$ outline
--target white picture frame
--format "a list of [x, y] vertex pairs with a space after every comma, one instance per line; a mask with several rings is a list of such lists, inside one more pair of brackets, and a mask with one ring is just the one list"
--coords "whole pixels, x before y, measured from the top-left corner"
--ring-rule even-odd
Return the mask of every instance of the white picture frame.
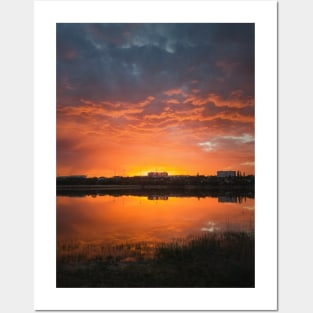
[[[34, 264], [35, 310], [277, 310], [277, 304], [277, 79], [277, 1], [35, 1], [34, 22], [34, 121], [35, 142], [34, 199], [34, 243], [35, 247]], [[85, 22], [106, 23], [160, 22], [211, 23], [255, 23], [255, 174], [256, 178], [255, 193], [256, 283], [254, 288], [88, 288], [56, 288], [56, 179], [56, 23], [87, 23]]]

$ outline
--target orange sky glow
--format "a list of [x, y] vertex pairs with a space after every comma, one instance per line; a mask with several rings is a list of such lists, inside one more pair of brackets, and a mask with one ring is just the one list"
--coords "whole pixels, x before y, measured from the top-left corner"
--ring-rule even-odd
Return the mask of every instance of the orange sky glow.
[[110, 24], [57, 24], [57, 175], [117, 176], [145, 175], [150, 171], [165, 171], [172, 175], [215, 175], [218, 170], [238, 170], [247, 174], [254, 174], [254, 31], [254, 24], [245, 24], [237, 30], [230, 24], [189, 24]]

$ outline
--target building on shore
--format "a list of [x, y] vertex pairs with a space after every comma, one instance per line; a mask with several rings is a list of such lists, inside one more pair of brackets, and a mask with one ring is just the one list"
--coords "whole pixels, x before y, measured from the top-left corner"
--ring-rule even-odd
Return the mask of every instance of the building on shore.
[[149, 172], [148, 175], [148, 177], [168, 177], [168, 173], [166, 172]]
[[236, 175], [236, 171], [217, 171], [217, 177], [223, 177], [221, 178], [231, 177], [235, 177]]

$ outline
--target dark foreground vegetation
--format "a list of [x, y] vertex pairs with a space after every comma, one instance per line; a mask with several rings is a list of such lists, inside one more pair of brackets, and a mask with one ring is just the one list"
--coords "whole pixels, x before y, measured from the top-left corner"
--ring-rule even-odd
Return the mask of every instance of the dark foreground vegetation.
[[118, 251], [123, 250], [124, 254], [104, 254], [98, 253], [91, 256], [81, 252], [77, 254], [73, 253], [65, 254], [61, 250], [70, 249], [64, 245], [58, 246], [57, 271], [57, 287], [174, 287], [199, 287], [216, 288], [223, 287], [227, 288], [254, 287], [255, 283], [255, 247], [254, 235], [250, 233], [226, 232], [191, 237], [185, 240], [177, 240], [170, 243], [158, 243], [154, 248], [153, 255], [145, 255], [145, 243], [135, 244], [123, 244], [116, 247]]

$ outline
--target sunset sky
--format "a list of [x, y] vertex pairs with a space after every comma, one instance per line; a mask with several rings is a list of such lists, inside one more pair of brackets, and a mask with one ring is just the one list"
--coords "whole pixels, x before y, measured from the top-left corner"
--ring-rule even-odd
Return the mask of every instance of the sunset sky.
[[166, 171], [170, 174], [202, 175], [216, 175], [217, 170], [239, 170], [248, 174], [254, 174], [254, 124], [255, 120], [254, 65], [254, 24], [57, 24], [57, 175], [120, 176], [146, 175], [148, 171]]

